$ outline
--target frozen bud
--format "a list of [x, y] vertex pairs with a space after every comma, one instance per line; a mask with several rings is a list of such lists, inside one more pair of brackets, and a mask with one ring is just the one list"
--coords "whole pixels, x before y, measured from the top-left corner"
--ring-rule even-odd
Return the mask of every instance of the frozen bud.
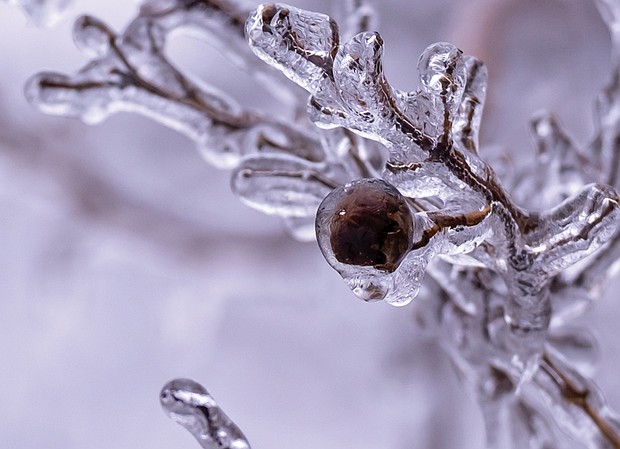
[[91, 16], [85, 15], [78, 18], [74, 24], [73, 33], [73, 37], [76, 44], [80, 49], [92, 57], [99, 57], [105, 54], [109, 49], [111, 40], [114, 39], [114, 33], [101, 21]]
[[418, 64], [418, 69], [420, 76], [420, 80], [424, 90], [438, 94], [443, 94], [448, 95], [449, 99], [458, 93], [462, 92], [465, 81], [465, 69], [461, 50], [449, 43], [440, 42], [431, 45], [425, 49], [420, 58]]
[[330, 195], [336, 199], [331, 209], [328, 223], [329, 243], [332, 252], [337, 261], [344, 264], [362, 266], [372, 266], [382, 271], [393, 272], [398, 266], [411, 247], [413, 228], [412, 216], [405, 200], [395, 187], [379, 179], [361, 179], [333, 191]]
[[417, 294], [428, 262], [435, 252], [435, 241], [426, 232], [434, 226], [426, 214], [415, 214], [410, 210], [407, 199], [392, 185], [381, 179], [360, 179], [333, 190], [322, 202], [317, 213], [316, 229], [319, 246], [328, 263], [340, 274], [356, 296], [365, 301], [385, 300], [392, 305], [401, 306], [408, 304]]
[[336, 22], [327, 15], [303, 10], [286, 5], [268, 3], [260, 6], [247, 18], [245, 30], [250, 46], [255, 54], [264, 61], [280, 70], [291, 80], [310, 92], [315, 92], [324, 78], [331, 76], [333, 58], [338, 48], [339, 42], [338, 28]]

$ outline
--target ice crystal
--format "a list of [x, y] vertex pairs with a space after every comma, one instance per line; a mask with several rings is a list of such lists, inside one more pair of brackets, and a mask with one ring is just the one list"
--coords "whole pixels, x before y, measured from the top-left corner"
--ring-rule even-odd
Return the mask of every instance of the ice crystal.
[[[598, 131], [588, 146], [579, 148], [551, 115], [539, 115], [531, 122], [539, 156], [512, 185], [504, 185], [481, 155], [478, 138], [488, 74], [482, 62], [448, 43], [431, 44], [419, 58], [417, 86], [407, 93], [391, 87], [383, 72], [383, 38], [372, 29], [372, 12], [360, 2], [346, 2], [346, 27], [342, 31], [330, 16], [279, 4], [265, 4], [251, 12], [228, 0], [155, 0], [144, 2], [138, 15], [120, 35], [95, 18], [86, 16], [77, 21], [74, 33], [76, 44], [93, 59], [75, 75], [41, 73], [28, 82], [27, 97], [43, 111], [97, 123], [118, 110], [142, 113], [191, 137], [209, 163], [232, 170], [232, 188], [244, 202], [266, 213], [282, 216], [296, 236], [305, 238], [316, 219], [317, 242], [328, 263], [337, 270], [356, 295], [367, 301], [383, 299], [399, 307], [411, 303], [424, 281], [435, 294], [425, 305], [426, 325], [433, 330], [479, 404], [486, 421], [488, 446], [546, 448], [582, 445], [593, 448], [620, 447], [620, 423], [581, 368], [588, 365], [596, 345], [587, 331], [568, 326], [569, 320], [595, 299], [620, 253], [618, 179], [620, 4], [617, 0], [599, 0], [600, 11], [611, 32], [615, 48], [611, 81], [597, 101]], [[307, 115], [277, 118], [263, 112], [248, 110], [208, 85], [188, 78], [170, 63], [164, 52], [167, 35], [178, 29], [191, 29], [215, 39], [231, 58], [254, 73], [257, 80], [291, 102], [307, 101], [292, 84], [308, 91]], [[194, 434], [204, 447], [247, 447], [247, 441], [201, 387], [189, 381], [176, 381], [163, 389], [163, 408]], [[268, 66], [274, 67], [293, 82], [285, 85]]]

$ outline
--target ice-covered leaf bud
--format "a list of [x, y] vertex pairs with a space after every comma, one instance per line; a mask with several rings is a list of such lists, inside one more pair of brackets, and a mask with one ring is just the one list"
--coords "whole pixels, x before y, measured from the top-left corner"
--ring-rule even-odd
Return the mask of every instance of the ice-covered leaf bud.
[[257, 56], [269, 64], [282, 71], [284, 75], [308, 91], [315, 93], [324, 77], [331, 77], [333, 59], [338, 48], [339, 42], [338, 28], [336, 22], [327, 15], [303, 10], [282, 4], [267, 3], [259, 6], [247, 19], [245, 30], [249, 45]]
[[437, 94], [447, 95], [449, 101], [456, 95], [460, 96], [464, 87], [465, 81], [465, 69], [461, 50], [449, 43], [441, 42], [430, 45], [425, 49], [420, 58], [418, 64], [418, 69], [421, 83], [424, 90]]
[[85, 53], [92, 57], [99, 57], [104, 55], [108, 50], [110, 46], [111, 40], [115, 38], [114, 33], [100, 20], [91, 16], [85, 15], [78, 18], [75, 23], [73, 29], [73, 36], [76, 46]]
[[328, 226], [329, 243], [336, 260], [344, 264], [363, 266], [370, 266], [392, 273], [398, 266], [411, 247], [413, 223], [410, 211], [405, 200], [395, 187], [379, 179], [361, 179], [334, 191], [331, 195], [336, 196]]

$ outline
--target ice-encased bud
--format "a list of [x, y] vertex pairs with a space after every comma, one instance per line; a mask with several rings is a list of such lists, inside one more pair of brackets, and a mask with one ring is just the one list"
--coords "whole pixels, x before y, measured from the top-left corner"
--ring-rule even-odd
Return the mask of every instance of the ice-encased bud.
[[413, 224], [411, 214], [405, 200], [394, 187], [380, 180], [364, 180], [345, 186], [331, 218], [329, 229], [331, 248], [337, 260], [346, 264], [364, 266], [372, 266], [392, 273], [398, 266], [410, 247]]
[[91, 57], [99, 57], [105, 54], [109, 50], [111, 39], [114, 39], [114, 33], [100, 20], [91, 16], [85, 15], [78, 18], [75, 23], [73, 29], [73, 35], [74, 41], [77, 47]]
[[328, 263], [340, 274], [356, 296], [366, 301], [374, 301], [384, 299], [392, 305], [406, 305], [417, 295], [426, 267], [435, 250], [435, 244], [421, 245], [413, 251], [413, 242], [423, 241], [423, 233], [434, 225], [425, 214], [413, 214], [406, 200], [395, 187], [381, 179], [363, 178], [335, 189], [322, 201], [317, 213], [316, 230], [319, 246]]
[[258, 57], [282, 71], [287, 77], [310, 92], [314, 92], [318, 87], [321, 80], [331, 72], [331, 64], [338, 47], [339, 37], [337, 24], [328, 15], [302, 10], [288, 5], [268, 3], [261, 5], [247, 17], [245, 32], [251, 48]]
[[461, 50], [449, 43], [442, 42], [433, 44], [426, 48], [420, 57], [418, 64], [418, 70], [421, 83], [425, 91], [438, 95], [447, 95], [449, 102], [456, 96], [461, 94], [465, 83], [465, 69]]
[[347, 42], [338, 53], [334, 61], [334, 78], [339, 90], [340, 97], [348, 107], [354, 113], [361, 119], [367, 121], [373, 121], [375, 117], [380, 115], [383, 106], [380, 85], [383, 79], [382, 57], [383, 53], [383, 40], [377, 32], [365, 32], [357, 35]]
[[184, 427], [197, 439], [203, 449], [250, 449], [249, 443], [239, 428], [228, 417], [220, 408], [206, 389], [199, 384], [189, 379], [174, 379], [164, 386], [160, 394], [160, 402], [163, 409], [170, 418]]
[[462, 150], [466, 150], [474, 154], [478, 153], [478, 137], [486, 94], [488, 75], [485, 65], [479, 60], [471, 56], [463, 56], [463, 60], [466, 76], [465, 85], [458, 109], [453, 120], [453, 128], [452, 130], [455, 142]]

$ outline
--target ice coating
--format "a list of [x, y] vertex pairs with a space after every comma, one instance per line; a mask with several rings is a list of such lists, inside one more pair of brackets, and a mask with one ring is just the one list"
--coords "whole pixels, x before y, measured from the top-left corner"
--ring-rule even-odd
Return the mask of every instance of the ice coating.
[[175, 379], [165, 385], [160, 394], [160, 404], [169, 417], [187, 429], [197, 440], [203, 449], [249, 449], [250, 445], [241, 431], [220, 408], [210, 394], [200, 384], [188, 379]]
[[[382, 176], [385, 181], [360, 180], [335, 189], [321, 204], [317, 217], [317, 239], [324, 255], [356, 295], [366, 301], [382, 299], [396, 305], [409, 304], [419, 289], [422, 276], [427, 270], [465, 311], [494, 310], [495, 318], [461, 333], [468, 336], [482, 328], [483, 334], [467, 341], [472, 350], [467, 356], [461, 343], [448, 337], [455, 349], [455, 357], [474, 369], [471, 387], [477, 390], [492, 377], [497, 381], [497, 388], [508, 388], [500, 394], [514, 393], [517, 384], [529, 385], [544, 366], [545, 340], [552, 318], [552, 304], [562, 296], [550, 293], [550, 285], [569, 267], [599, 251], [618, 235], [618, 196], [614, 189], [604, 184], [591, 184], [594, 163], [584, 163], [582, 155], [552, 117], [541, 117], [533, 124], [541, 159], [532, 169], [537, 173], [536, 196], [545, 198], [544, 210], [527, 210], [516, 205], [479, 154], [478, 136], [486, 90], [487, 74], [484, 64], [447, 43], [432, 44], [423, 52], [418, 65], [420, 86], [409, 94], [392, 89], [382, 72], [383, 39], [375, 32], [362, 32], [343, 42], [330, 63], [324, 63], [320, 83], [299, 83], [310, 92], [309, 110], [312, 118], [322, 128], [341, 126], [386, 145], [390, 154]], [[381, 185], [382, 189], [407, 198], [413, 223], [424, 217], [417, 228], [425, 230], [428, 238], [412, 237], [410, 247], [393, 270], [386, 270], [380, 258], [343, 256], [333, 224], [348, 190], [360, 183]], [[525, 395], [507, 406], [515, 422], [513, 432], [529, 420], [537, 420], [539, 444], [546, 445], [561, 439], [545, 413], [537, 413], [538, 406]], [[613, 438], [588, 408], [580, 407], [579, 425], [588, 426], [598, 447]], [[294, 80], [299, 67], [283, 51], [275, 61], [263, 52], [261, 57]], [[496, 418], [498, 395], [490, 390], [480, 396], [481, 406], [490, 423]], [[466, 316], [459, 313], [445, 315], [443, 325], [459, 327]], [[437, 268], [443, 263], [431, 258], [437, 254], [454, 266], [452, 271]], [[250, 31], [258, 43], [262, 29], [258, 26]], [[610, 146], [607, 137], [595, 140], [598, 144]], [[489, 442], [497, 432], [489, 425]], [[461, 289], [452, 289], [451, 284], [469, 284]], [[387, 239], [373, 246], [382, 249]], [[570, 388], [555, 381], [555, 388]], [[496, 292], [490, 298], [483, 290]]]
[[[360, 1], [347, 1], [348, 22], [340, 36], [336, 22], [327, 15], [278, 4], [266, 4], [251, 12], [230, 1], [151, 0], [144, 3], [136, 19], [119, 35], [97, 19], [84, 16], [75, 24], [75, 43], [93, 60], [74, 76], [47, 72], [32, 79], [26, 94], [44, 112], [77, 117], [92, 124], [119, 110], [142, 113], [191, 137], [210, 164], [233, 169], [232, 188], [247, 205], [283, 217], [292, 234], [307, 240], [315, 211], [318, 243], [328, 263], [339, 272], [353, 292], [367, 302], [381, 299], [398, 307], [412, 302], [421, 286], [432, 292], [425, 301], [427, 321], [478, 403], [486, 422], [488, 447], [509, 441], [509, 447], [569, 447], [620, 448], [617, 418], [584, 372], [591, 368], [598, 348], [584, 332], [567, 324], [597, 298], [620, 256], [617, 154], [620, 86], [618, 44], [620, 8], [615, 0], [597, 2], [615, 43], [612, 79], [597, 100], [596, 132], [590, 144], [581, 148], [552, 114], [540, 114], [531, 122], [538, 158], [504, 184], [484, 160], [478, 139], [488, 75], [482, 62], [447, 43], [432, 44], [421, 54], [416, 85], [408, 93], [393, 88], [383, 73], [382, 57], [388, 46], [373, 28], [369, 10]], [[206, 84], [189, 79], [169, 62], [163, 50], [168, 32], [188, 28], [210, 37], [236, 62], [253, 69], [278, 98], [287, 98], [299, 112], [306, 99], [267, 69], [269, 64], [308, 92], [307, 111], [316, 128], [297, 115], [280, 118], [247, 109]], [[211, 447], [209, 412], [221, 413], [205, 390], [188, 380], [165, 388], [165, 407], [175, 419], [189, 427], [204, 447]], [[373, 219], [353, 217], [358, 229], [333, 225], [350, 191], [362, 186], [385, 198], [384, 206], [362, 210], [376, 213]], [[224, 435], [241, 435], [237, 428], [224, 418]], [[242, 435], [219, 443], [228, 444], [248, 445]]]
[[[273, 82], [275, 74], [253, 55], [247, 45], [244, 29], [248, 11], [234, 2], [168, 0], [145, 2], [138, 15], [122, 33], [118, 33], [96, 18], [88, 16], [79, 17], [74, 26], [74, 39], [78, 47], [92, 60], [74, 75], [51, 72], [38, 73], [29, 80], [25, 89], [27, 99], [43, 112], [77, 118], [89, 124], [99, 123], [114, 113], [125, 111], [143, 114], [191, 138], [206, 161], [219, 168], [231, 169], [248, 176], [234, 177], [234, 190], [246, 203], [263, 211], [285, 217], [313, 217], [319, 203], [331, 188], [352, 179], [377, 172], [378, 147], [340, 130], [321, 132], [306, 121], [280, 119], [264, 113], [247, 109], [219, 90], [203, 82], [190, 79], [171, 63], [164, 52], [168, 35], [180, 28], [194, 32], [227, 48], [226, 54], [237, 64], [248, 70], [277, 97], [291, 101], [299, 96], [293, 85]], [[318, 14], [300, 15], [294, 11], [285, 23], [305, 22], [296, 29], [300, 38], [307, 26], [310, 59], [322, 58], [338, 36], [335, 27], [331, 35], [322, 37], [311, 33], [316, 27], [314, 21], [326, 20], [327, 16]], [[262, 169], [256, 171], [252, 161], [264, 166], [269, 163], [257, 162], [256, 154], [266, 155], [278, 168], [269, 175]], [[283, 195], [272, 194], [267, 191], [275, 186]], [[309, 181], [304, 181], [301, 172], [312, 174]], [[291, 226], [291, 234], [297, 235], [297, 226]]]
[[332, 58], [338, 46], [338, 29], [336, 23], [327, 15], [307, 11], [281, 4], [263, 4], [249, 16], [246, 26], [246, 32], [250, 45], [261, 59], [271, 62], [279, 67], [288, 78], [310, 91], [317, 88], [324, 76], [329, 76], [331, 70]]
[[314, 217], [319, 204], [324, 197], [338, 184], [321, 174], [320, 166], [306, 161], [301, 161], [296, 158], [275, 155], [264, 157], [253, 157], [244, 159], [233, 172], [231, 184], [234, 192], [239, 195], [243, 202], [265, 213], [279, 215], [283, 217]]
[[[485, 241], [496, 259], [490, 263], [482, 257], [481, 262], [498, 273], [516, 291], [506, 302], [506, 318], [515, 328], [543, 331], [548, 324], [549, 298], [545, 291], [551, 277], [599, 248], [618, 229], [617, 196], [613, 189], [593, 187], [590, 193], [566, 200], [549, 213], [533, 214], [517, 206], [510, 198], [489, 166], [477, 156], [477, 135], [485, 93], [486, 71], [480, 62], [447, 43], [432, 44], [423, 52], [418, 64], [420, 88], [409, 96], [393, 91], [384, 76], [382, 66], [383, 42], [378, 33], [362, 32], [342, 44], [335, 54], [324, 53], [321, 64], [312, 65], [315, 74], [322, 72], [321, 82], [298, 83], [312, 94], [310, 104], [312, 117], [325, 125], [338, 125], [385, 144], [391, 153], [383, 176], [414, 201], [436, 196], [446, 204], [438, 213], [446, 216], [438, 227], [451, 238], [433, 246], [433, 252], [448, 255], [472, 251]], [[294, 81], [303, 76], [307, 66], [298, 64], [299, 49], [280, 45], [276, 53], [267, 53], [264, 39], [296, 35], [296, 25], [289, 23], [290, 7], [272, 4], [259, 8], [248, 22], [247, 33], [251, 36], [250, 43], [259, 56], [279, 69]], [[361, 297], [388, 295], [389, 288], [378, 288], [377, 274], [372, 272], [373, 281], [363, 281], [358, 274], [351, 275], [347, 268], [345, 279]], [[322, 18], [313, 22], [315, 27], [323, 27], [323, 36], [333, 32], [331, 21]], [[264, 26], [265, 19], [276, 20], [274, 14], [279, 15], [277, 32], [272, 25]], [[433, 111], [428, 114], [415, 114], [416, 104]], [[332, 228], [322, 225], [319, 212], [318, 235]], [[598, 197], [592, 211], [577, 210], [590, 208], [588, 198]], [[494, 217], [478, 226], [479, 215]], [[559, 211], [575, 210], [569, 219]]]

